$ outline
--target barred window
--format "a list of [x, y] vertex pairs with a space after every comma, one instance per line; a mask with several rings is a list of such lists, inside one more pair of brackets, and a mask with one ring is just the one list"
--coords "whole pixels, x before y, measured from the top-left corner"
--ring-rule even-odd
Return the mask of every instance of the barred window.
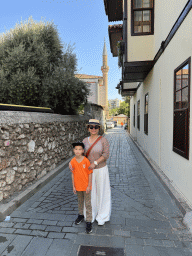
[[132, 35], [145, 35], [154, 34], [154, 0], [132, 0], [132, 9], [131, 7], [132, 13], [132, 17], [131, 19], [132, 23]]
[[145, 96], [145, 101], [144, 116], [144, 130], [145, 134], [149, 135], [148, 134], [148, 107], [149, 97], [148, 92]]
[[189, 128], [190, 106], [190, 75], [191, 57], [184, 62], [177, 68], [175, 69], [174, 74], [174, 104], [173, 137], [173, 151], [179, 154], [187, 159], [189, 159]]

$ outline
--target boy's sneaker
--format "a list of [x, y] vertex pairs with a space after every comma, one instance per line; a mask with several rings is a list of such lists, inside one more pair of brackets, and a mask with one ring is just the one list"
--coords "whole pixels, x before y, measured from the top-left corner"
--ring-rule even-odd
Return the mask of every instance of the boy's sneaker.
[[75, 224], [78, 225], [84, 220], [84, 215], [78, 215], [78, 217], [75, 221]]
[[86, 222], [86, 233], [89, 234], [92, 232], [92, 223], [90, 222]]

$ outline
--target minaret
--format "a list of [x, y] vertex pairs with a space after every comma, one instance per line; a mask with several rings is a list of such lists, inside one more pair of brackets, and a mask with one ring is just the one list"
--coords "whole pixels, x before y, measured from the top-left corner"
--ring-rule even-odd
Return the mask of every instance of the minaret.
[[102, 105], [104, 107], [105, 115], [106, 113], [106, 118], [109, 118], [108, 101], [108, 75], [109, 67], [107, 65], [107, 50], [105, 40], [104, 38], [103, 58], [103, 67], [102, 65], [101, 70], [103, 74], [103, 86], [101, 86], [100, 96], [101, 94], [102, 96], [100, 98], [101, 103], [99, 104]]

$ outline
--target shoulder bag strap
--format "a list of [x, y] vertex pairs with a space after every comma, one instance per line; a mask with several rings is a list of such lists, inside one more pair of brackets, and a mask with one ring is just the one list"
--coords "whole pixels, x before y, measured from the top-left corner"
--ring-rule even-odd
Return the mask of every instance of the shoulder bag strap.
[[96, 141], [91, 145], [86, 154], [86, 156], [87, 158], [89, 154], [94, 145], [103, 137], [101, 136], [99, 137], [98, 137]]

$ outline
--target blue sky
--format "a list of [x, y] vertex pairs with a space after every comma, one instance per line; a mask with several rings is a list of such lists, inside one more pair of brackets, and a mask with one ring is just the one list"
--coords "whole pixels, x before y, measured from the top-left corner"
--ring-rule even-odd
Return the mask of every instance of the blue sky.
[[15, 26], [15, 24], [25, 20], [32, 16], [34, 20], [39, 21], [43, 18], [48, 21], [53, 21], [57, 27], [62, 43], [70, 43], [75, 46], [74, 52], [76, 53], [78, 64], [78, 73], [102, 76], [101, 68], [102, 64], [102, 54], [104, 42], [104, 37], [105, 37], [108, 55], [108, 64], [109, 68], [108, 79], [108, 98], [113, 99], [117, 98], [122, 99], [115, 88], [121, 79], [121, 69], [118, 68], [118, 61], [117, 57], [113, 57], [110, 48], [108, 32], [108, 25], [116, 24], [113, 22], [108, 23], [108, 17], [105, 13], [104, 2], [103, 0], [63, 0], [65, 1], [51, 0], [47, 1], [43, 0], [7, 0], [1, 2], [0, 29], [0, 33], [6, 32]]

